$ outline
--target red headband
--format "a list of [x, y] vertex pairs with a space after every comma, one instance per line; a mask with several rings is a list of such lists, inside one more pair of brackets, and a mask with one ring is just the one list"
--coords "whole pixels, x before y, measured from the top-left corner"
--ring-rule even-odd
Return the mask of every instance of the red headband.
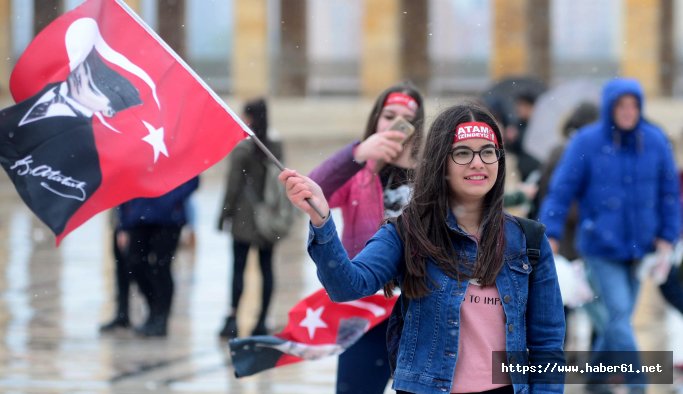
[[385, 101], [384, 106], [385, 107], [389, 105], [396, 104], [404, 106], [412, 110], [417, 110], [418, 104], [416, 100], [412, 97], [406, 94], [398, 92], [395, 92], [388, 95]]
[[475, 139], [475, 138], [488, 140], [494, 143], [498, 147], [499, 145], [497, 141], [496, 135], [492, 128], [488, 124], [481, 122], [465, 122], [467, 123], [462, 123], [456, 126], [455, 130], [454, 143], [469, 139]]

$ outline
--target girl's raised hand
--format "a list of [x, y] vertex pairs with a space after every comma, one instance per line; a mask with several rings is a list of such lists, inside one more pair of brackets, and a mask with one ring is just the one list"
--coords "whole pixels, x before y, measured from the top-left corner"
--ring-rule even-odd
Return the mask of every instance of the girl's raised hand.
[[406, 135], [400, 131], [388, 130], [375, 133], [366, 139], [357, 146], [354, 153], [354, 160], [360, 164], [369, 160], [390, 162], [396, 158], [402, 152], [403, 148], [402, 142], [406, 139]]
[[[309, 178], [298, 173], [294, 170], [286, 169], [281, 172], [278, 178], [284, 185], [288, 198], [295, 206], [309, 215], [311, 222], [314, 226], [321, 226], [329, 215], [330, 210], [329, 205], [319, 185]], [[310, 202], [318, 207], [321, 212], [325, 214], [325, 218], [322, 218], [313, 208], [306, 199], [310, 199]]]

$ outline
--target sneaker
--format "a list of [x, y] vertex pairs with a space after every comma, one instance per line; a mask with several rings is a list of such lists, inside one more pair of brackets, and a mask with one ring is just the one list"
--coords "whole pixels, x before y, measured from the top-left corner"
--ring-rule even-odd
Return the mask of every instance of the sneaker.
[[116, 317], [111, 321], [99, 327], [99, 331], [102, 333], [110, 333], [116, 331], [120, 329], [129, 329], [131, 326], [129, 319], [126, 317]]
[[219, 337], [223, 339], [233, 339], [238, 337], [237, 321], [235, 316], [231, 316], [226, 318], [225, 322], [223, 327], [219, 333]]

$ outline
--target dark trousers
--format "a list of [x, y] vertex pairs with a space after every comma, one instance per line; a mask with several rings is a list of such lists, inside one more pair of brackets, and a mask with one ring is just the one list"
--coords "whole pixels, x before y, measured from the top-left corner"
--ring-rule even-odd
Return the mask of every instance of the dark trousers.
[[117, 243], [117, 237], [119, 230], [114, 230], [113, 235], [113, 252], [115, 263], [116, 285], [117, 289], [116, 296], [116, 305], [117, 307], [116, 318], [124, 320], [129, 320], [129, 295], [131, 282], [133, 279], [133, 274], [131, 269], [124, 258], [124, 256]]
[[681, 313], [683, 314], [683, 286], [680, 281], [679, 274], [680, 267], [676, 266], [673, 266], [670, 271], [668, 276], [665, 282], [659, 286], [660, 292], [668, 303], [674, 307]]
[[390, 377], [390, 372], [386, 342], [388, 319], [370, 330], [339, 356], [338, 361], [336, 392], [338, 394], [346, 393], [351, 394], [382, 394]]
[[[273, 257], [273, 244], [267, 246], [259, 247], [258, 251], [259, 259], [259, 264], [263, 280], [262, 289], [261, 308], [259, 318], [260, 323], [265, 321], [271, 300], [274, 287], [274, 279], [272, 263]], [[232, 296], [231, 305], [234, 310], [238, 309], [239, 304], [244, 288], [244, 274], [246, 266], [248, 253], [251, 246], [251, 243], [233, 240], [233, 266], [232, 289]]]
[[127, 230], [130, 236], [127, 254], [127, 260], [139, 289], [146, 299], [150, 312], [148, 321], [157, 319], [165, 324], [170, 314], [174, 289], [174, 283], [171, 268], [172, 263], [177, 247], [182, 226], [174, 225], [146, 225]]

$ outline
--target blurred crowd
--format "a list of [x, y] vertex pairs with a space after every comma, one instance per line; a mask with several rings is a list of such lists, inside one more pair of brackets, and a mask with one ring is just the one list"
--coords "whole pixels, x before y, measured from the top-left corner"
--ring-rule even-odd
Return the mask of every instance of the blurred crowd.
[[[601, 86], [580, 79], [550, 87], [532, 77], [506, 78], [471, 100], [483, 104], [494, 116], [502, 132], [507, 164], [507, 179], [503, 205], [512, 214], [543, 222], [554, 256], [567, 319], [575, 310], [584, 309], [591, 318], [593, 351], [638, 351], [631, 321], [642, 279], [656, 282], [665, 300], [683, 314], [683, 285], [679, 276], [681, 215], [680, 178], [669, 137], [654, 120], [644, 117], [645, 97], [637, 80], [616, 77]], [[342, 237], [349, 256], [358, 252], [384, 219], [400, 213], [410, 197], [411, 168], [419, 158], [425, 110], [421, 94], [408, 82], [392, 87], [379, 96], [369, 116], [365, 134], [324, 162], [311, 175], [344, 213], [345, 228], [355, 231]], [[198, 184], [197, 179], [158, 199], [139, 199], [118, 208], [113, 242], [116, 259], [117, 311], [113, 319], [101, 327], [103, 334], [132, 327], [128, 314], [129, 285], [135, 282], [149, 304], [149, 318], [134, 330], [143, 337], [166, 336], [173, 295], [172, 260], [180, 241], [191, 247], [195, 243], [192, 227], [192, 207], [189, 197]], [[261, 306], [252, 335], [273, 334], [268, 312], [276, 281], [272, 265], [280, 238], [265, 238], [257, 226], [258, 206], [273, 179], [267, 176], [268, 157], [247, 139], [231, 153], [224, 200], [216, 214], [220, 229], [232, 233], [232, 283], [225, 320], [217, 332], [222, 339], [239, 338], [237, 312], [245, 284], [243, 278], [249, 248], [257, 248], [263, 283]], [[387, 326], [380, 325], [340, 357], [337, 392], [382, 392], [390, 375], [385, 365], [362, 361], [385, 357], [383, 337]], [[242, 118], [280, 161], [283, 143], [270, 139], [266, 99], [249, 100], [243, 109]], [[595, 384], [586, 389], [595, 392], [612, 392], [608, 385]], [[642, 392], [643, 379], [630, 382], [630, 392]], [[400, 130], [396, 118], [401, 116], [409, 125]], [[375, 185], [382, 195], [375, 196], [366, 189]], [[404, 142], [398, 132], [411, 134]], [[373, 168], [364, 162], [381, 163]], [[405, 141], [410, 148], [401, 153]], [[353, 382], [364, 382], [360, 389]]]

